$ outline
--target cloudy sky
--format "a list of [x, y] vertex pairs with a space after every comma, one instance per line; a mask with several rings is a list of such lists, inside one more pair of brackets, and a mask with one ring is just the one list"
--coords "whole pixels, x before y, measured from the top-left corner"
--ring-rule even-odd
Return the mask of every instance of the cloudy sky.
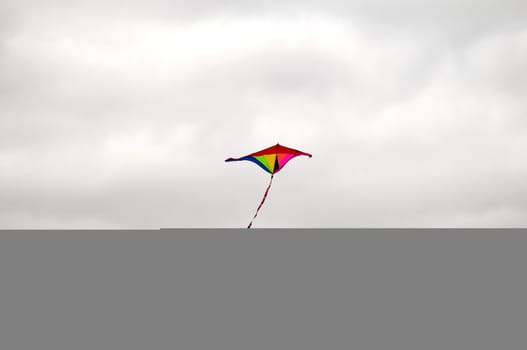
[[523, 0], [332, 0], [320, 1], [280, 0], [122, 1], [116, 0], [66, 1], [8, 0], [0, 2], [0, 228], [147, 228], [170, 227], [245, 227], [252, 217], [270, 177], [251, 162], [224, 163], [224, 158], [244, 155], [278, 143], [312, 153], [314, 158], [296, 157], [275, 178], [268, 198], [253, 227], [527, 227], [527, 3]]

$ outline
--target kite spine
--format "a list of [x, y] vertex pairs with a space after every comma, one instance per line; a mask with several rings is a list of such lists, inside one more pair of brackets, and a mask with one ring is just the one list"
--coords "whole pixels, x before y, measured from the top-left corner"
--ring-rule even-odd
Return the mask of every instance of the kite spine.
[[261, 202], [258, 207], [254, 216], [248, 226], [247, 229], [251, 228], [252, 224], [258, 213], [260, 209], [263, 205], [265, 201], [271, 186], [274, 174], [271, 174], [271, 178], [268, 186], [265, 192]]

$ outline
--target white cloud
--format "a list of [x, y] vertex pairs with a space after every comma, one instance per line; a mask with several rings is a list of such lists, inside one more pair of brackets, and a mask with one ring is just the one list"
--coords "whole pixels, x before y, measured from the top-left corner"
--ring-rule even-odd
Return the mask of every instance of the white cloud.
[[[446, 4], [405, 1], [398, 8], [381, 1], [301, 5], [293, 0], [284, 4], [263, 2], [261, 14], [242, 4], [183, 9], [179, 3], [154, 2], [150, 8], [132, 4], [129, 12], [117, 17], [113, 3], [84, 4], [78, 8], [58, 2], [52, 7], [30, 3], [33, 10], [22, 12], [12, 3], [12, 18], [0, 31], [0, 189], [2, 196], [0, 227], [101, 227], [218, 226], [246, 224], [266, 186], [267, 176], [252, 164], [224, 164], [223, 158], [240, 156], [278, 142], [313, 153], [313, 159], [295, 159], [276, 177], [268, 202], [254, 226], [522, 226], [527, 218], [527, 192], [522, 180], [527, 176], [526, 105], [524, 99], [527, 77], [523, 68], [527, 53], [527, 27], [516, 23], [525, 6], [509, 1], [499, 6], [489, 1], [485, 6], [466, 1]], [[502, 18], [509, 18], [511, 25], [498, 26]], [[430, 20], [433, 11], [439, 18]]]

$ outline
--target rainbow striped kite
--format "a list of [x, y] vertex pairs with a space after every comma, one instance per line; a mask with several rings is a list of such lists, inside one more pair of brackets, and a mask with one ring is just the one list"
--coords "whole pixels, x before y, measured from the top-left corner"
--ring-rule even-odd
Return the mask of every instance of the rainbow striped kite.
[[251, 228], [252, 224], [264, 202], [271, 186], [274, 174], [280, 171], [288, 161], [297, 156], [304, 155], [310, 157], [313, 155], [301, 151], [283, 146], [279, 144], [270, 147], [243, 157], [237, 158], [229, 158], [225, 160], [226, 162], [247, 160], [253, 162], [262, 168], [262, 169], [271, 174], [271, 178], [262, 200], [258, 207], [254, 216], [247, 228]]

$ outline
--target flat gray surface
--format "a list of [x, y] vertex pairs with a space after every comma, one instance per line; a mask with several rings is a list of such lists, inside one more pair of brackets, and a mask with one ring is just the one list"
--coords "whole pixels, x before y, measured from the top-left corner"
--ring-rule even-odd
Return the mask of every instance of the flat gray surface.
[[135, 349], [229, 349], [373, 349], [443, 349], [525, 349], [527, 342], [527, 230], [182, 230], [157, 231], [74, 231], [0, 232], [0, 348], [8, 350]]

